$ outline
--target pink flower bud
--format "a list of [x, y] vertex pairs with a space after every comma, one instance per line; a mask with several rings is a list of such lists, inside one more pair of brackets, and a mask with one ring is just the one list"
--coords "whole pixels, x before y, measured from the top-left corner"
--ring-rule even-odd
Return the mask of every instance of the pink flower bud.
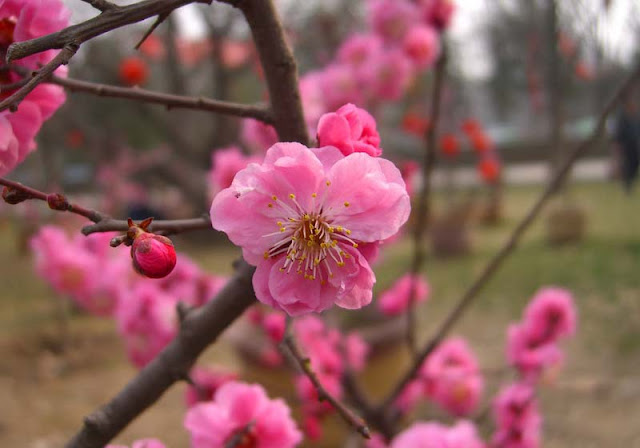
[[139, 232], [136, 236], [132, 245], [131, 254], [133, 261], [133, 265], [137, 272], [147, 277], [154, 278], [162, 278], [171, 273], [176, 264], [176, 253], [173, 244], [169, 238], [151, 233], [143, 232]]

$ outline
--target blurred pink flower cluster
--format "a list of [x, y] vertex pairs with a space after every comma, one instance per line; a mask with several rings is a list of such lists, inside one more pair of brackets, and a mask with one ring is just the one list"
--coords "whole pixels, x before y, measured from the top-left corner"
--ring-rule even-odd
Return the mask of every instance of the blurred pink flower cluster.
[[265, 307], [258, 305], [251, 308], [247, 314], [248, 319], [251, 325], [258, 329], [266, 342], [262, 347], [259, 356], [259, 360], [265, 367], [277, 367], [283, 365], [283, 359], [278, 347], [284, 336], [286, 324], [285, 319], [285, 314], [280, 311], [266, 311]]
[[181, 302], [194, 307], [201, 306], [215, 296], [226, 282], [225, 278], [206, 274], [192, 261], [184, 255], [179, 255], [176, 268], [167, 276], [157, 281], [137, 275], [132, 268], [130, 252], [123, 247], [114, 249], [109, 246], [109, 240], [116, 235], [108, 233], [93, 234], [86, 237], [79, 234], [70, 238], [62, 229], [52, 226], [45, 226], [32, 238], [31, 245], [34, 253], [36, 272], [60, 294], [67, 295], [81, 308], [94, 315], [115, 318], [120, 332], [124, 339], [129, 358], [134, 365], [142, 367], [154, 357], [175, 335], [177, 328], [176, 305]]
[[384, 314], [388, 316], [393, 316], [401, 314], [407, 310], [412, 294], [416, 303], [424, 302], [428, 299], [430, 290], [428, 284], [422, 276], [416, 275], [406, 274], [396, 281], [392, 287], [380, 294], [377, 304], [379, 310]]
[[536, 448], [540, 447], [542, 417], [539, 412], [535, 392], [531, 384], [523, 382], [508, 385], [502, 388], [493, 402], [493, 413], [496, 429], [492, 439], [492, 446], [496, 448]]
[[458, 416], [465, 416], [477, 409], [484, 387], [484, 381], [476, 357], [464, 339], [456, 337], [442, 342], [434, 352], [426, 359], [421, 368], [417, 379], [409, 383], [394, 405], [403, 413], [408, 413], [424, 399], [430, 399], [439, 405], [443, 409], [451, 414]]
[[192, 448], [223, 448], [229, 446], [271, 448], [294, 448], [302, 439], [302, 434], [298, 429], [285, 402], [280, 399], [270, 399], [261, 385], [230, 381], [218, 388], [212, 401], [197, 404], [189, 409], [183, 423], [190, 434]]
[[[65, 101], [65, 94], [61, 87], [48, 84], [40, 84], [19, 105], [17, 111], [11, 112], [7, 110], [0, 112], [0, 177], [11, 171], [20, 163], [36, 148], [35, 137], [41, 127]], [[12, 43], [30, 39], [54, 32], [67, 26], [70, 12], [60, 0], [6, 0], [0, 3], [0, 55], [4, 61], [8, 47]], [[30, 70], [35, 70], [55, 57], [57, 51], [48, 50], [14, 62], [16, 66]], [[19, 80], [22, 75], [9, 71], [3, 71], [0, 75], [0, 84], [10, 84]], [[15, 90], [7, 90], [0, 93], [0, 99], [4, 99], [13, 94]], [[58, 75], [66, 75], [66, 67], [57, 70]]]
[[529, 380], [537, 380], [544, 371], [552, 367], [561, 365], [563, 358], [563, 353], [558, 344], [562, 340], [574, 334], [576, 329], [576, 312], [572, 296], [569, 292], [561, 288], [547, 287], [538, 291], [526, 308], [521, 322], [512, 324], [508, 327], [507, 356], [509, 362], [512, 366], [516, 367], [523, 378]]
[[[314, 316], [306, 316], [294, 322], [294, 334], [299, 342], [302, 350], [309, 356], [312, 368], [327, 391], [339, 400], [343, 396], [342, 379], [346, 370], [357, 372], [364, 368], [369, 350], [367, 343], [355, 332], [344, 335], [334, 328], [330, 328], [320, 319]], [[319, 401], [316, 389], [306, 375], [302, 374], [296, 377], [296, 387], [298, 395], [302, 403], [302, 410], [304, 421], [304, 428], [308, 437], [315, 440], [321, 437], [322, 433], [321, 424], [321, 419], [334, 410], [328, 403]]]
[[[466, 420], [462, 420], [450, 427], [438, 423], [428, 422], [417, 422], [394, 438], [388, 448], [485, 448], [484, 442], [479, 438], [475, 424]], [[386, 445], [377, 445], [375, 448], [382, 448]], [[366, 448], [374, 448], [369, 446]]]

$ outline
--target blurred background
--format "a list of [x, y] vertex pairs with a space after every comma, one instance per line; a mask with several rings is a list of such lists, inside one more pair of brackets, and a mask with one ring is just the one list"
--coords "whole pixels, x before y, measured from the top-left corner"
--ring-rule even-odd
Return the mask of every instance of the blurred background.
[[[431, 286], [431, 299], [418, 318], [421, 337], [429, 335], [531, 205], [565, 153], [590, 135], [605, 103], [640, 57], [640, 3], [634, 0], [458, 0], [455, 16], [442, 41], [448, 52], [432, 213], [427, 234], [428, 260], [424, 272]], [[636, 158], [627, 156], [625, 126], [635, 126], [640, 140], [639, 87], [612, 116], [599, 142], [573, 169], [571, 181], [557, 195], [514, 254], [485, 289], [455, 333], [465, 335], [476, 350], [489, 384], [485, 401], [505, 377], [504, 342], [507, 322], [517, 319], [524, 305], [540, 286], [557, 285], [573, 291], [580, 317], [578, 336], [571, 342], [562, 372], [546, 380], [541, 406], [545, 417], [544, 447], [640, 447], [640, 234], [640, 193], [635, 183], [640, 142], [635, 140]], [[241, 119], [199, 111], [174, 110], [130, 101], [68, 92], [67, 102], [41, 130], [37, 150], [10, 177], [45, 191], [64, 192], [76, 201], [120, 217], [187, 218], [207, 213], [213, 192], [210, 171], [215, 150], [235, 145], [251, 155], [263, 134]], [[83, 313], [35, 275], [28, 240], [47, 222], [76, 230], [80, 221], [29, 202], [14, 206], [0, 203], [0, 301], [0, 445], [41, 448], [62, 446], [87, 413], [114, 394], [137, 370], [128, 362], [114, 322]], [[68, 69], [70, 78], [243, 103], [257, 103], [268, 100], [260, 65], [243, 16], [225, 4], [186, 6], [170, 16], [138, 50], [133, 49], [152, 21], [118, 30], [84, 44]], [[367, 26], [366, 0], [299, 1], [276, 1], [303, 81], [333, 60], [346, 36]], [[401, 166], [411, 187], [417, 191], [422, 183], [414, 164], [422, 162], [433, 70], [414, 76], [400, 99], [367, 104], [377, 120], [385, 156]], [[271, 394], [296, 402], [286, 368], [265, 367], [237, 347], [244, 336], [242, 322], [205, 354], [205, 361], [237, 369], [245, 380], [263, 382]], [[170, 447], [189, 446], [183, 426], [183, 386], [177, 386], [118, 439], [125, 442], [156, 435]], [[219, 234], [207, 231], [177, 236], [173, 242], [208, 273], [230, 275], [232, 260], [240, 254]], [[371, 365], [360, 379], [374, 397], [381, 397], [410, 360], [403, 346], [390, 343], [373, 352]], [[412, 242], [403, 235], [389, 246], [376, 269], [378, 293], [409, 268]], [[323, 447], [339, 446], [346, 429], [340, 420], [331, 418], [326, 424], [326, 439], [304, 446]], [[81, 1], [65, 0], [74, 24], [93, 16], [96, 11]], [[352, 315], [349, 326], [369, 325]]]

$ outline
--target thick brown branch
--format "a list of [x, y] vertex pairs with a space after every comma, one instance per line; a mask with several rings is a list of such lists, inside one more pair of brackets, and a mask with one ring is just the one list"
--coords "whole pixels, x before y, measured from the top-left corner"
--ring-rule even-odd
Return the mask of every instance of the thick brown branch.
[[118, 6], [106, 0], [81, 0], [83, 1], [96, 9], [101, 11], [102, 12], [118, 8]]
[[2, 101], [0, 103], [0, 111], [10, 108], [11, 110], [15, 110], [23, 99], [39, 84], [52, 75], [54, 71], [62, 65], [66, 65], [79, 48], [77, 44], [70, 43], [63, 48], [52, 60], [32, 75], [31, 79], [14, 93]]
[[[437, 159], [437, 135], [441, 106], [441, 102], [447, 59], [446, 47], [443, 47], [443, 51], [436, 65], [430, 108], [430, 125], [426, 130], [424, 138], [425, 146], [425, 157], [422, 167], [422, 174], [423, 180], [418, 200], [417, 217], [413, 231], [413, 254], [410, 272], [413, 278], [418, 275], [424, 263], [425, 253], [423, 240], [424, 232], [428, 224], [431, 211], [431, 184], [432, 175]], [[411, 352], [415, 357], [417, 349], [415, 339], [416, 333], [416, 282], [412, 279], [407, 314], [407, 328], [406, 339]]]
[[242, 11], [250, 27], [262, 66], [264, 70], [274, 117], [274, 126], [281, 141], [294, 141], [309, 144], [309, 138], [302, 108], [298, 84], [297, 66], [291, 51], [285, 41], [284, 32], [271, 0], [243, 0], [241, 1], [227, 1]]
[[607, 118], [616, 106], [620, 99], [628, 95], [640, 77], [640, 64], [634, 70], [631, 75], [607, 104], [604, 109], [590, 138], [574, 148], [560, 166], [540, 196], [520, 222], [505, 243], [489, 262], [477, 278], [467, 290], [457, 304], [421, 351], [410, 368], [401, 379], [379, 409], [382, 414], [390, 411], [392, 404], [406, 386], [416, 377], [423, 362], [439, 344], [462, 316], [482, 289], [489, 281], [508, 257], [516, 248], [525, 232], [539, 215], [546, 203], [566, 180], [567, 176], [576, 160], [582, 155], [593, 145], [597, 143], [605, 127]]
[[312, 369], [310, 359], [302, 355], [290, 332], [288, 330], [283, 339], [282, 344], [290, 353], [300, 369], [309, 379], [315, 388], [320, 401], [327, 401], [340, 415], [346, 422], [365, 438], [368, 439], [371, 437], [370, 431], [363, 420], [357, 416], [341, 402], [330, 394], [322, 384], [314, 370]]
[[67, 443], [66, 448], [100, 448], [104, 446], [133, 420], [162, 396], [166, 390], [176, 382], [186, 377], [190, 369], [204, 349], [216, 340], [220, 334], [255, 301], [251, 281], [254, 268], [242, 262], [236, 274], [216, 297], [201, 308], [191, 311], [185, 316], [178, 336], [109, 402], [85, 418], [83, 428]]
[[72, 92], [81, 92], [104, 97], [120, 98], [129, 100], [163, 105], [169, 108], [202, 110], [241, 117], [253, 118], [268, 124], [273, 124], [273, 116], [267, 107], [260, 105], [245, 105], [224, 101], [220, 101], [199, 97], [193, 97], [169, 94], [138, 88], [128, 88], [95, 83], [56, 76], [52, 76], [48, 82], [59, 85]]

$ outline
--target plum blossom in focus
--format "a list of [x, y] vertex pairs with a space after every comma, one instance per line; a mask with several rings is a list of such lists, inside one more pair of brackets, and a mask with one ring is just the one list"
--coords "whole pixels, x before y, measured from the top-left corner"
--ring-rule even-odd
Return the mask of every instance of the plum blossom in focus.
[[215, 395], [215, 399], [211, 402], [197, 404], [188, 411], [184, 421], [185, 428], [190, 432], [192, 448], [224, 448], [235, 437], [239, 437], [239, 442], [236, 446], [256, 448], [293, 448], [302, 440], [302, 436], [290, 414], [290, 410], [281, 399], [270, 400], [260, 385], [231, 381], [219, 388]]
[[230, 188], [223, 190], [213, 200], [211, 215], [213, 228], [226, 232], [230, 240], [242, 248], [245, 260], [258, 267], [252, 280], [256, 296], [261, 302], [294, 315], [323, 311], [335, 304], [346, 309], [357, 309], [370, 303], [375, 277], [367, 259], [368, 251], [361, 252], [360, 245], [364, 243], [376, 243], [395, 234], [406, 221], [410, 210], [409, 198], [399, 171], [390, 161], [356, 152], [345, 157], [337, 148], [329, 147], [310, 149], [298, 143], [278, 143], [269, 149], [262, 164], [251, 164], [237, 174]]
[[[11, 171], [20, 163], [36, 148], [35, 137], [42, 125], [65, 101], [65, 94], [61, 87], [50, 85], [39, 85], [20, 104], [17, 111], [13, 113], [7, 110], [0, 112], [0, 175], [4, 175]], [[4, 60], [8, 48], [11, 43], [35, 38], [58, 30], [67, 26], [70, 12], [60, 0], [5, 0], [0, 5], [0, 54]], [[48, 63], [58, 52], [49, 50], [19, 60], [14, 63], [19, 67], [35, 70], [41, 65]], [[20, 80], [19, 75], [6, 70], [0, 76], [0, 83], [9, 84]], [[10, 90], [0, 93], [0, 99], [4, 99], [15, 92]], [[66, 68], [56, 70], [58, 75], [65, 75]]]
[[388, 290], [382, 293], [378, 301], [378, 307], [383, 314], [390, 316], [401, 314], [407, 310], [412, 293], [416, 304], [427, 300], [429, 293], [429, 286], [425, 280], [419, 275], [414, 276], [407, 274], [402, 277]]
[[366, 111], [350, 103], [339, 108], [335, 113], [329, 113], [322, 116], [319, 120], [317, 134], [319, 146], [333, 146], [339, 149], [345, 156], [355, 152], [363, 152], [375, 157], [379, 156], [383, 153], [380, 147], [380, 136], [376, 128], [376, 123], [374, 118]]

